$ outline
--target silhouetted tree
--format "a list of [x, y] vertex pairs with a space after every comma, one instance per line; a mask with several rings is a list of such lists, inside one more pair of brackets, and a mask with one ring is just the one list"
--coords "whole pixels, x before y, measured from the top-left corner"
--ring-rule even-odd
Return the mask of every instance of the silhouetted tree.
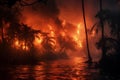
[[[101, 67], [105, 68], [105, 69], [109, 67], [110, 65], [110, 69], [113, 68], [118, 68], [120, 65], [118, 64], [120, 61], [120, 41], [119, 43], [120, 37], [120, 22], [119, 24], [120, 17], [119, 12], [117, 12], [113, 11], [113, 12], [109, 10], [105, 9], [102, 8], [102, 0], [100, 0], [100, 10], [97, 14], [96, 17], [101, 21], [97, 23], [92, 27], [92, 29], [95, 28], [96, 25], [100, 25], [102, 36], [98, 43], [97, 42], [97, 47], [101, 49], [102, 49], [102, 56], [100, 61], [101, 65]], [[105, 27], [108, 26], [110, 30], [109, 37], [107, 36], [105, 36]], [[116, 67], [112, 66], [114, 65], [118, 66]]]
[[42, 44], [41, 42], [43, 49], [44, 47], [45, 53], [54, 53], [55, 38], [54, 37], [50, 37], [49, 34], [50, 33], [41, 33], [43, 37], [43, 39]]
[[24, 41], [25, 43], [25, 49], [26, 47], [26, 46], [31, 47], [33, 47], [33, 42], [35, 39], [35, 34], [37, 34], [41, 31], [37, 30], [35, 30], [25, 24], [22, 24], [20, 30], [20, 32], [18, 36], [20, 36], [17, 38], [21, 41]]
[[106, 44], [104, 39], [105, 37], [104, 27], [105, 19], [107, 19], [107, 15], [106, 14], [110, 11], [104, 10], [103, 9], [102, 4], [102, 0], [99, 0], [99, 5], [100, 3], [99, 7], [100, 5], [100, 10], [96, 15], [95, 17], [99, 19], [99, 22], [94, 24], [91, 30], [92, 31], [96, 26], [96, 32], [98, 32], [98, 29], [101, 29], [101, 38], [100, 43], [102, 51], [102, 55], [100, 61], [100, 62], [104, 62], [106, 58], [106, 51], [107, 51], [105, 47], [105, 43]]
[[[7, 42], [5, 33], [6, 31], [6, 27], [5, 29], [7, 23], [8, 24], [13, 24], [19, 22], [19, 16], [20, 14], [19, 9], [15, 8], [11, 9], [5, 6], [0, 5], [0, 27], [1, 33], [0, 31], [1, 35], [1, 40], [4, 47], [6, 40]], [[9, 13], [9, 14], [8, 15], [8, 13]], [[7, 25], [7, 27], [8, 27], [8, 26]], [[3, 49], [2, 48], [2, 50], [3, 50]]]
[[83, 15], [84, 25], [86, 38], [87, 49], [88, 57], [88, 61], [86, 62], [91, 63], [92, 61], [92, 59], [90, 54], [89, 45], [88, 36], [86, 23], [85, 13], [84, 4], [84, 0], [82, 0], [82, 9]]
[[[99, 16], [100, 22], [100, 23], [102, 31], [102, 56], [100, 62], [101, 60], [101, 62], [105, 60], [106, 56], [105, 46], [104, 35], [104, 26], [103, 19], [103, 15], [101, 15]], [[102, 5], [102, 0], [100, 0], [100, 12], [102, 13], [103, 10]]]

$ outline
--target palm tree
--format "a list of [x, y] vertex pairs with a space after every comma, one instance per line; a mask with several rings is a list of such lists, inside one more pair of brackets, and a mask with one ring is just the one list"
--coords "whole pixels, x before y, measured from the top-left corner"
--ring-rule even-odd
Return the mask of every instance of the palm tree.
[[87, 28], [86, 23], [85, 13], [84, 4], [84, 0], [82, 0], [82, 9], [83, 13], [84, 25], [86, 38], [86, 42], [88, 55], [88, 61], [86, 62], [91, 63], [92, 61], [92, 59], [90, 53], [88, 40]]
[[54, 49], [55, 39], [54, 37], [50, 37], [49, 34], [50, 33], [42, 33], [44, 32], [41, 33], [43, 37], [42, 45], [45, 50], [45, 53], [48, 53], [46, 54], [50, 53], [54, 53]]

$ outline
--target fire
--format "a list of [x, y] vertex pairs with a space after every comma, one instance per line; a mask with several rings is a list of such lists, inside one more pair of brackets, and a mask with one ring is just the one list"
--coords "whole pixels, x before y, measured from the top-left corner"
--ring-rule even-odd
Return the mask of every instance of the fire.
[[43, 38], [41, 34], [38, 34], [36, 38], [35, 36], [35, 39], [33, 43], [35, 46], [41, 48], [41, 44], [43, 40]]
[[55, 35], [54, 31], [51, 31], [50, 33], [51, 37], [54, 37]]
[[[79, 48], [82, 48], [83, 47], [82, 42], [83, 42], [83, 38], [82, 39], [83, 35], [82, 35], [82, 30], [83, 30], [83, 28], [81, 28], [81, 23], [77, 24], [77, 29], [76, 29], [76, 33], [75, 34], [73, 34], [73, 38], [75, 42], [76, 42]], [[82, 37], [81, 37], [82, 36]]]
[[19, 47], [19, 41], [17, 39], [15, 42], [15, 46], [18, 47]]
[[52, 27], [49, 23], [48, 25], [50, 34], [51, 37], [55, 37], [55, 33], [53, 27], [53, 25]]
[[95, 35], [95, 30], [93, 30], [91, 34], [91, 37], [94, 37]]
[[65, 33], [66, 32], [62, 31], [61, 32], [62, 37], [65, 37]]
[[[64, 26], [63, 30], [60, 30], [60, 33], [62, 37], [64, 37], [68, 36], [72, 37], [73, 41], [77, 44], [76, 47], [78, 49], [82, 48], [81, 49], [83, 48], [84, 33], [83, 30], [84, 32], [84, 27], [82, 27], [81, 23], [77, 24], [76, 27], [75, 31], [72, 32], [74, 33], [68, 33], [68, 32], [65, 26], [66, 26], [66, 21], [62, 21], [64, 22], [62, 23]], [[40, 31], [45, 31], [43, 33], [49, 33], [46, 35], [50, 38], [52, 38], [53, 43], [51, 43], [53, 47], [55, 47], [56, 50], [58, 47], [58, 50], [60, 46], [56, 46], [60, 44], [58, 43], [57, 42], [57, 38], [56, 40], [57, 37], [54, 26], [53, 26], [49, 24], [47, 25], [48, 29], [44, 30], [46, 31], [42, 30]], [[43, 50], [42, 49], [42, 43], [44, 40], [46, 36], [42, 35], [43, 34], [41, 33], [40, 33], [36, 35], [35, 38], [34, 43], [33, 41], [34, 46], [39, 47], [39, 49]], [[27, 50], [28, 52], [29, 49], [29, 47], [26, 43], [25, 45], [25, 41], [20, 41], [17, 39], [15, 39], [14, 45], [16, 49]], [[94, 34], [95, 34], [95, 32], [91, 33]]]
[[66, 21], [64, 19], [62, 23], [63, 27], [66, 25]]
[[41, 38], [35, 38], [35, 42], [38, 44], [41, 44], [42, 40]]
[[21, 41], [20, 41], [17, 39], [15, 39], [14, 46], [16, 49], [20, 49], [28, 51], [29, 49], [29, 48], [26, 44], [25, 46], [25, 42]]
[[28, 46], [23, 45], [22, 48], [24, 50], [29, 50]]
[[82, 42], [79, 42], [79, 47], [82, 48], [83, 47]]
[[78, 24], [77, 27], [77, 33], [79, 36], [80, 32], [80, 24]]

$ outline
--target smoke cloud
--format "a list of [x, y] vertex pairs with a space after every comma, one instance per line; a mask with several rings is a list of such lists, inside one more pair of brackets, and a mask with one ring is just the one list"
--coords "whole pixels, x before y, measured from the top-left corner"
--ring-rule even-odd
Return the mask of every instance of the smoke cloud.
[[[83, 18], [81, 4], [81, 0], [48, 0], [47, 4], [39, 3], [36, 4], [28, 7], [25, 7], [22, 12], [23, 16], [22, 21], [30, 26], [35, 29], [39, 29], [45, 32], [47, 32], [51, 25], [52, 27], [52, 29], [55, 33], [57, 37], [57, 41], [62, 44], [61, 45], [62, 47], [64, 43], [64, 48], [65, 46], [67, 50], [69, 47], [68, 54], [73, 55], [73, 54], [77, 56], [87, 56], [86, 53], [86, 48], [85, 35], [84, 31]], [[91, 35], [89, 31], [93, 25], [93, 24], [97, 22], [97, 19], [95, 17], [96, 14], [99, 10], [99, 1], [97, 0], [85, 0], [85, 5], [86, 19], [88, 31], [89, 37], [90, 51], [93, 57], [98, 59], [99, 56], [100, 58], [100, 50], [97, 50], [95, 45], [98, 40], [99, 39], [101, 34], [99, 33], [98, 32], [97, 37], [91, 37]], [[83, 44], [83, 48], [85, 49], [74, 49], [76, 44], [74, 42], [73, 38], [72, 38], [74, 33], [75, 35], [77, 28], [78, 30], [77, 25], [80, 24], [81, 24], [82, 30], [82, 32], [80, 32], [80, 38], [78, 39], [84, 39]], [[105, 8], [109, 8], [113, 9], [114, 7], [116, 10], [119, 5], [115, 0], [106, 0], [102, 2], [104, 3], [103, 6]], [[61, 34], [62, 31], [64, 31], [66, 36], [66, 38], [63, 38], [63, 36]], [[64, 22], [64, 26], [63, 24]], [[71, 51], [72, 49], [72, 53]]]

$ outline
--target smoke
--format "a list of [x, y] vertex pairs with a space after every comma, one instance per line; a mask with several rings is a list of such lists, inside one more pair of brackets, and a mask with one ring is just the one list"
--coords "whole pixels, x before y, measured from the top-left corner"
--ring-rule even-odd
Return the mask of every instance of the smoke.
[[[81, 0], [72, 0], [66, 1], [68, 0], [64, 1], [66, 0], [57, 0], [58, 7], [59, 7], [61, 12], [59, 18], [60, 16], [60, 20], [61, 19], [68, 21], [68, 22], [73, 24], [76, 25], [80, 23], [84, 24], [83, 23], [83, 19], [82, 10]], [[95, 22], [96, 24], [96, 20], [95, 16], [96, 14], [99, 10], [99, 2], [96, 0], [84, 0], [85, 4], [85, 11], [87, 26], [88, 30], [92, 27]], [[100, 56], [100, 51], [96, 49], [96, 43], [100, 37], [100, 32], [98, 35], [94, 35], [98, 37], [91, 37], [91, 35], [89, 31], [88, 32], [89, 36], [89, 42], [90, 52], [93, 58], [96, 59], [94, 58], [98, 59]], [[81, 57], [81, 53], [83, 55], [87, 55], [86, 47], [86, 43], [85, 39], [84, 35], [85, 37], [84, 29], [84, 25], [82, 25], [83, 29], [83, 31], [81, 37], [84, 37], [83, 39], [84, 39], [83, 45], [84, 47], [83, 46], [84, 50], [82, 52], [81, 50], [77, 52], [79, 53], [75, 55], [78, 55], [76, 56], [80, 55]]]
[[[60, 44], [57, 46], [63, 46], [67, 51], [67, 53], [73, 56], [74, 55], [79, 56], [83, 56], [87, 55], [86, 49], [86, 45], [84, 29], [83, 20], [81, 1], [82, 0], [48, 0], [47, 4], [41, 3], [37, 3], [37, 4], [26, 7], [25, 6], [22, 12], [23, 16], [24, 17], [20, 20], [22, 21], [33, 28], [36, 29], [42, 30], [44, 32], [49, 32], [50, 27], [52, 27], [52, 30], [53, 32], [54, 30], [57, 41]], [[97, 50], [95, 45], [96, 43], [99, 39], [101, 35], [100, 32], [96, 35], [92, 37], [89, 31], [93, 25], [93, 24], [97, 22], [97, 20], [95, 17], [96, 14], [99, 10], [99, 1], [97, 0], [85, 0], [85, 5], [86, 19], [88, 31], [89, 37], [89, 45], [91, 54], [93, 58], [99, 58], [101, 54], [100, 55], [100, 50]], [[74, 35], [78, 29], [78, 24], [81, 24], [81, 27], [80, 34], [76, 37], [80, 40], [82, 41], [83, 48], [82, 49], [78, 48], [76, 50], [76, 45], [77, 45], [74, 40], [74, 39], [72, 38], [77, 36], [74, 36]], [[113, 0], [107, 1], [109, 0], [104, 0], [106, 1], [103, 1], [104, 8], [113, 8], [113, 5], [115, 9], [116, 9], [114, 5], [117, 3]], [[79, 40], [78, 43], [80, 43]]]
[[[58, 49], [62, 51], [63, 50], [67, 51], [67, 53], [71, 56], [86, 56], [86, 51], [85, 36], [83, 23], [82, 18], [81, 4], [80, 6], [79, 3], [82, 0], [70, 0], [68, 5], [68, 1], [64, 1], [60, 0], [57, 1], [53, 0], [48, 0], [47, 4], [39, 3], [36, 4], [31, 6], [25, 7], [24, 8], [22, 12], [23, 18], [21, 18], [21, 21], [26, 24], [32, 27], [32, 28], [42, 30], [44, 32], [50, 32], [50, 27], [52, 27], [52, 31], [56, 32], [55, 33], [55, 36], [58, 44], [57, 47], [61, 46], [61, 49]], [[90, 15], [87, 15], [86, 18], [87, 18], [87, 24], [91, 23], [91, 20], [88, 20], [89, 19], [88, 16]], [[78, 24], [83, 24], [80, 26], [80, 30], [77, 28]], [[82, 48], [78, 47], [78, 43], [80, 47], [82, 41]], [[79, 30], [80, 32], [80, 34], [78, 36], [77, 31]]]
[[55, 37], [58, 44], [57, 45], [58, 49], [60, 47], [61, 52], [64, 52], [64, 50], [67, 51], [68, 54], [68, 51], [75, 51], [77, 50], [75, 46], [77, 45], [72, 36], [70, 36], [74, 34], [76, 29], [77, 29], [77, 27], [71, 23], [70, 23], [66, 21], [64, 25], [63, 24], [64, 20], [63, 20], [59, 18], [60, 16], [60, 12], [61, 12], [55, 0], [48, 0], [47, 4], [39, 3], [36, 4], [28, 7], [25, 7], [22, 12], [23, 16], [24, 17], [20, 20], [24, 23], [32, 27], [32, 28], [42, 30], [44, 32], [52, 33], [49, 31], [54, 31], [55, 36], [54, 34], [53, 36]]

